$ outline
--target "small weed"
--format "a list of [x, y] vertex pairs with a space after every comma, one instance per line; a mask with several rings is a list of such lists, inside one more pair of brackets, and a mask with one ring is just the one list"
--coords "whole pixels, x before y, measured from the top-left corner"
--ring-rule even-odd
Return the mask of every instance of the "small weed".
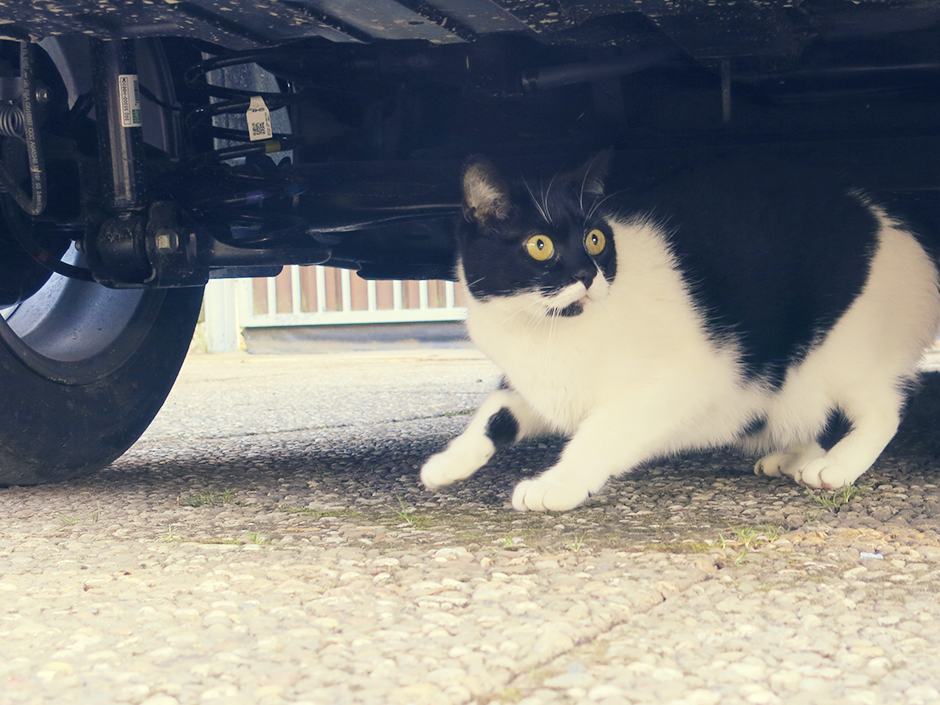
[[57, 516], [64, 525], [69, 526], [73, 526], [80, 522], [78, 518], [61, 514], [57, 514]]
[[507, 534], [499, 539], [495, 539], [492, 543], [497, 545], [499, 549], [513, 551], [519, 550], [525, 547], [525, 543], [523, 538], [518, 536], [514, 537]]
[[742, 563], [746, 558], [748, 553], [776, 540], [780, 535], [780, 527], [766, 525], [754, 527], [741, 527], [731, 528], [730, 531], [733, 536], [726, 539], [721, 533], [717, 545], [723, 549], [728, 548], [741, 548], [735, 560], [736, 565]]
[[178, 504], [181, 506], [198, 507], [210, 505], [214, 504], [216, 500], [216, 495], [211, 492], [204, 492], [206, 493], [201, 493], [186, 495], [180, 495], [178, 499]]
[[258, 545], [264, 545], [270, 543], [270, 539], [267, 537], [253, 530], [249, 530], [248, 534], [250, 540], [254, 543]]
[[168, 543], [177, 541], [181, 540], [176, 536], [174, 534], [172, 523], [168, 526], [168, 530], [163, 540]]
[[92, 514], [91, 519], [92, 523], [97, 523], [101, 517], [101, 509], [99, 504], [96, 509], [96, 511]]
[[564, 546], [567, 550], [574, 552], [579, 552], [583, 548], [585, 539], [584, 535], [578, 535], [573, 541], [569, 543]]
[[837, 490], [827, 491], [817, 491], [807, 488], [806, 493], [813, 498], [815, 502], [827, 510], [835, 514], [839, 512], [843, 506], [849, 503], [851, 499], [863, 493], [864, 488], [853, 485], [849, 485]]
[[646, 544], [643, 548], [644, 551], [678, 554], [704, 554], [709, 552], [714, 547], [707, 543], [701, 542], [680, 542], [678, 543], [660, 543]]
[[415, 529], [422, 530], [427, 529], [433, 522], [432, 518], [425, 516], [415, 515], [409, 514], [400, 496], [396, 496], [400, 506], [400, 511], [395, 512], [399, 518]]
[[236, 490], [232, 488], [227, 488], [220, 494], [210, 491], [179, 496], [178, 503], [181, 506], [198, 507], [235, 503]]
[[443, 417], [449, 418], [467, 416], [472, 416], [475, 412], [475, 410], [463, 410], [465, 411], [449, 412], [444, 412], [440, 415]]

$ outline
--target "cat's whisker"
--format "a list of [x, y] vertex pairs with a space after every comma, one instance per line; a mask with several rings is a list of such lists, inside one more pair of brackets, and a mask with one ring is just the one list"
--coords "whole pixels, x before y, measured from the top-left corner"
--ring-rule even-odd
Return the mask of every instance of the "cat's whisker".
[[605, 196], [601, 199], [595, 201], [590, 210], [587, 214], [585, 220], [589, 220], [594, 217], [595, 212], [599, 209], [601, 205], [609, 199], [625, 192], [628, 189], [622, 189], [622, 190], [614, 192]]
[[[503, 324], [508, 323], [521, 314], [531, 312], [531, 310], [541, 306], [541, 301], [538, 299], [534, 299], [513, 312], [503, 320]], [[531, 320], [526, 327], [526, 333], [532, 327], [534, 327], [540, 320], [538, 316], [531, 316]]]
[[534, 205], [544, 219], [548, 222], [549, 219], [547, 214], [542, 207], [528, 183], [524, 178], [523, 183], [531, 198]]
[[548, 198], [549, 198], [552, 186], [557, 176], [557, 172], [550, 180], [547, 188], [543, 194], [542, 208], [540, 209], [543, 213], [549, 225], [555, 227], [550, 216], [551, 209], [548, 203]]
[[579, 206], [582, 211], [584, 210], [584, 206], [583, 199], [584, 191], [589, 174], [592, 172], [594, 165], [600, 155], [598, 154], [591, 158], [588, 167], [584, 171], [584, 175], [580, 186], [579, 197]]

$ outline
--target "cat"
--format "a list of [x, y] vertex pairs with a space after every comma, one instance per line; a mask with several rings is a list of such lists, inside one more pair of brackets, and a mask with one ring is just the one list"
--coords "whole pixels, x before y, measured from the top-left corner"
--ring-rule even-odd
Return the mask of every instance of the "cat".
[[[464, 432], [422, 466], [421, 481], [433, 490], [470, 476], [490, 459], [496, 449], [528, 437], [558, 433], [571, 437], [556, 464], [539, 476], [518, 482], [511, 499], [516, 510], [569, 510], [600, 490], [608, 479], [650, 460], [692, 450], [734, 445], [762, 456], [753, 469], [758, 475], [790, 477], [806, 487], [836, 489], [852, 483], [874, 463], [896, 431], [920, 358], [940, 329], [940, 293], [937, 262], [910, 229], [867, 195], [842, 185], [829, 174], [763, 160], [728, 159], [682, 170], [652, 186], [616, 192], [608, 187], [611, 152], [595, 155], [579, 169], [533, 187], [511, 185], [487, 157], [472, 157], [463, 169], [463, 216], [457, 229], [457, 278], [467, 300], [469, 336], [504, 372], [503, 382], [482, 404]], [[849, 420], [849, 431], [827, 451], [818, 442], [835, 415]]]

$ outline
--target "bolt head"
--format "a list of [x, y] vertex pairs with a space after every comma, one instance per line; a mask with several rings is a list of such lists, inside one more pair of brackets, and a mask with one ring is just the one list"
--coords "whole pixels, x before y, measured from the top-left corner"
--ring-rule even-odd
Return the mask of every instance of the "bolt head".
[[154, 243], [157, 251], [163, 254], [169, 254], [178, 250], [180, 242], [177, 233], [171, 229], [163, 228], [156, 231]]

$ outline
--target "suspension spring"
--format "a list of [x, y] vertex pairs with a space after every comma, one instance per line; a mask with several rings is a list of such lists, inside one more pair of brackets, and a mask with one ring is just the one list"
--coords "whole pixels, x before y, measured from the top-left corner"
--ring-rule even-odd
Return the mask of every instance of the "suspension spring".
[[[187, 127], [204, 131], [216, 140], [216, 149], [196, 157], [199, 162], [209, 158], [220, 161], [250, 154], [288, 150], [301, 144], [300, 139], [293, 135], [275, 133], [271, 139], [266, 141], [252, 141], [247, 129], [234, 129], [230, 126], [222, 127], [214, 118], [245, 114], [253, 97], [261, 97], [268, 109], [272, 111], [289, 105], [299, 99], [298, 94], [286, 92], [265, 92], [249, 89], [219, 85], [209, 80], [207, 74], [213, 71], [259, 63], [265, 60], [285, 59], [285, 50], [278, 48], [239, 52], [227, 52], [193, 65], [185, 73], [185, 80], [189, 86], [213, 98], [214, 102], [192, 110], [184, 117]], [[242, 146], [230, 145], [222, 146], [226, 143], [249, 143]]]
[[25, 134], [25, 117], [21, 108], [13, 105], [0, 105], [0, 136], [7, 137], [24, 138]]

